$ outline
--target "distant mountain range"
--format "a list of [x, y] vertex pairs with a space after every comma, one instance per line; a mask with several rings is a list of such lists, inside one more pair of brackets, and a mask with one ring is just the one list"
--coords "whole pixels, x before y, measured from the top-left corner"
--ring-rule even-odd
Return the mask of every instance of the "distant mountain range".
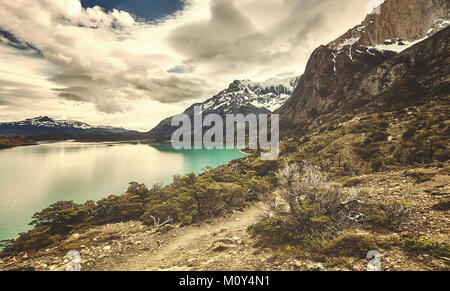
[[[293, 93], [299, 79], [298, 77], [279, 79], [273, 78], [263, 82], [253, 82], [249, 80], [235, 80], [225, 89], [216, 95], [202, 103], [192, 104], [184, 113], [192, 118], [194, 115], [194, 106], [202, 106], [204, 114], [214, 113], [223, 116], [227, 114], [270, 114], [284, 104]], [[169, 138], [176, 129], [170, 125], [172, 117], [164, 120], [153, 129], [146, 135], [151, 138]]]
[[17, 122], [12, 122], [0, 123], [0, 136], [7, 136], [52, 135], [68, 135], [72, 136], [81, 135], [137, 135], [142, 133], [134, 131], [108, 126], [93, 126], [79, 121], [67, 120], [55, 120], [46, 116], [40, 117], [32, 118]]

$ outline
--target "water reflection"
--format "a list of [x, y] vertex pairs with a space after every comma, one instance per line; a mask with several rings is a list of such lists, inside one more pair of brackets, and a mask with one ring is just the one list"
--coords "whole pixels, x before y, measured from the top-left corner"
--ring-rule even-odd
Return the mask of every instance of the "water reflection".
[[123, 193], [126, 189], [129, 182], [134, 181], [151, 185], [158, 183], [165, 184], [171, 182], [174, 175], [192, 172], [199, 173], [207, 166], [215, 167], [245, 155], [236, 150], [196, 150], [176, 151], [168, 144], [94, 143], [53, 142], [26, 147], [21, 147], [0, 151], [0, 239], [12, 238], [29, 228], [28, 224], [31, 220], [31, 216], [36, 212], [59, 200], [71, 200], [80, 203], [90, 200], [97, 200], [110, 195]]

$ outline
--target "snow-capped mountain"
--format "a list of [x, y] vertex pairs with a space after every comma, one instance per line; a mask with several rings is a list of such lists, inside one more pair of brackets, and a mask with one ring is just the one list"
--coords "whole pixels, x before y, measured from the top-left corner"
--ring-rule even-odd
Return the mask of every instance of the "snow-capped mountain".
[[32, 118], [16, 122], [12, 122], [0, 123], [0, 135], [6, 136], [25, 135], [45, 135], [49, 134], [64, 135], [97, 134], [136, 134], [137, 132], [128, 130], [121, 128], [117, 128], [109, 126], [93, 126], [79, 121], [69, 120], [55, 120], [46, 116], [42, 116], [40, 117]]
[[[246, 115], [251, 113], [258, 114], [270, 114], [284, 104], [293, 93], [297, 85], [299, 77], [279, 79], [274, 78], [261, 82], [253, 82], [249, 80], [236, 80], [230, 84], [227, 88], [223, 90], [216, 95], [202, 103], [195, 104], [188, 108], [184, 113], [193, 118], [194, 112], [194, 106], [202, 106], [204, 114], [213, 113], [219, 114], [223, 116], [227, 114], [242, 114]], [[171, 126], [171, 117], [164, 120], [157, 126], [148, 133], [149, 137], [154, 138], [167, 138], [177, 129]]]
[[248, 106], [252, 105], [259, 108], [264, 108], [272, 112], [281, 107], [292, 94], [298, 82], [298, 78], [291, 78], [279, 79], [273, 78], [263, 82], [253, 82], [249, 80], [236, 80], [228, 86], [229, 87], [210, 99], [201, 104], [204, 111], [212, 111], [220, 113], [234, 113], [239, 108], [243, 106]]

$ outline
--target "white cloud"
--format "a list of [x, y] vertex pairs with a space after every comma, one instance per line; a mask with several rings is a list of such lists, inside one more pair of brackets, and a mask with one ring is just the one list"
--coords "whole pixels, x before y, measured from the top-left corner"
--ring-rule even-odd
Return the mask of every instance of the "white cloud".
[[248, 78], [259, 80], [279, 75], [295, 75], [301, 73], [312, 50], [319, 45], [332, 40], [351, 26], [361, 21], [366, 11], [366, 3], [361, 0], [307, 0], [189, 0], [184, 10], [156, 23], [146, 23], [135, 20], [128, 12], [115, 10], [106, 12], [99, 7], [83, 9], [79, 0], [24, 0], [18, 1], [0, 0], [0, 29], [14, 35], [18, 40], [39, 50], [44, 57], [37, 58], [34, 51], [13, 49], [7, 38], [0, 36], [0, 57], [2, 64], [0, 72], [0, 120], [17, 119], [37, 115], [66, 116], [70, 119], [78, 119], [95, 124], [109, 123], [139, 129], [150, 129], [164, 117], [182, 111], [186, 105], [203, 99], [220, 90], [234, 79]]

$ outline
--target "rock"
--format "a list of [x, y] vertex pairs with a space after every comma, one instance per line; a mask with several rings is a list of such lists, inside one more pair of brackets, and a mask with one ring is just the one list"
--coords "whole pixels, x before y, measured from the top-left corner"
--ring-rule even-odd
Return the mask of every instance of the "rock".
[[197, 258], [191, 258], [186, 261], [187, 265], [187, 266], [192, 267], [197, 260]]
[[226, 237], [224, 238], [220, 238], [214, 241], [214, 244], [223, 243], [223, 244], [236, 245], [238, 244], [236, 240], [234, 238], [230, 238]]
[[53, 266], [50, 266], [49, 270], [52, 271], [56, 271], [57, 270], [57, 266], [55, 265], [51, 265]]
[[86, 255], [90, 255], [91, 253], [92, 252], [88, 249], [82, 249], [80, 252], [81, 254]]
[[320, 263], [314, 263], [310, 264], [307, 264], [306, 269], [307, 267], [307, 271], [325, 271], [325, 267]]
[[239, 237], [238, 236], [234, 236], [232, 239], [238, 244], [243, 244], [243, 240]]
[[212, 247], [213, 251], [218, 251], [218, 252], [233, 248], [234, 248], [238, 246], [238, 244], [236, 240], [232, 238], [222, 238], [215, 240]]
[[108, 246], [103, 247], [103, 250], [108, 251], [112, 250], [111, 249], [111, 246], [107, 245]]

